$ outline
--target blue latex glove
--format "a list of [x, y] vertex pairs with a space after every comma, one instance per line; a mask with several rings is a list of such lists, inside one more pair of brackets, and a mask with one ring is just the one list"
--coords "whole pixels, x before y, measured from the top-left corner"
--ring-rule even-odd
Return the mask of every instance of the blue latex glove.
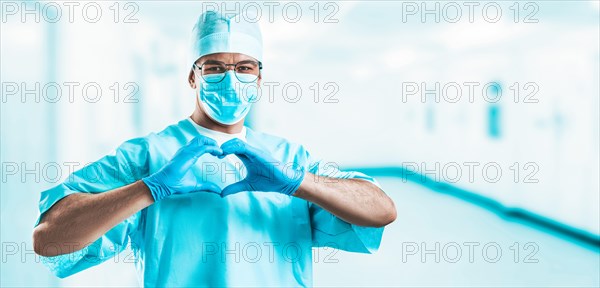
[[239, 139], [235, 138], [220, 145], [224, 153], [218, 158], [222, 158], [230, 154], [235, 154], [244, 164], [247, 170], [247, 176], [242, 180], [232, 184], [224, 188], [221, 195], [223, 197], [240, 192], [245, 191], [279, 192], [288, 195], [292, 195], [299, 187], [305, 176], [304, 169], [292, 163], [283, 164], [261, 151], [247, 144]]
[[216, 184], [209, 182], [204, 182], [200, 180], [201, 177], [195, 175], [190, 170], [201, 156], [207, 152], [215, 156], [221, 156], [223, 152], [215, 140], [204, 136], [198, 136], [179, 149], [170, 161], [158, 171], [150, 176], [141, 180], [148, 186], [155, 201], [158, 201], [174, 194], [184, 194], [192, 192], [201, 191], [210, 192], [220, 194], [221, 190]]

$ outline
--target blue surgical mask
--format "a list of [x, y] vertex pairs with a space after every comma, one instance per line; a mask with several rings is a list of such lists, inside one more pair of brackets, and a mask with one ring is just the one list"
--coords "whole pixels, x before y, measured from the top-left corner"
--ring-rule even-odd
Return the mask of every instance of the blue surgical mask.
[[[199, 84], [199, 99], [203, 109], [207, 113], [210, 118], [219, 123], [226, 125], [232, 125], [243, 119], [248, 113], [253, 103], [256, 101], [258, 93], [258, 86], [256, 80], [249, 83], [244, 83], [238, 79], [239, 76], [242, 80], [249, 79], [243, 82], [252, 81], [256, 76], [238, 73], [236, 78], [234, 71], [227, 71], [223, 80], [217, 83], [208, 83], [201, 77], [197, 76], [196, 78]], [[211, 77], [220, 78], [223, 76], [211, 75], [206, 75], [203, 77]]]

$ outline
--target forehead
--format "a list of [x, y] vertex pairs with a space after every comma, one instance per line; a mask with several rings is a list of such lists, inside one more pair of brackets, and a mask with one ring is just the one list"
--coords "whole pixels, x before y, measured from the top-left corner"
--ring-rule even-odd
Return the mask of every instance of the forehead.
[[206, 55], [197, 60], [196, 63], [202, 63], [208, 60], [212, 60], [219, 61], [227, 63], [236, 63], [240, 61], [249, 60], [255, 60], [254, 58], [244, 54], [238, 53], [216, 53], [212, 54]]

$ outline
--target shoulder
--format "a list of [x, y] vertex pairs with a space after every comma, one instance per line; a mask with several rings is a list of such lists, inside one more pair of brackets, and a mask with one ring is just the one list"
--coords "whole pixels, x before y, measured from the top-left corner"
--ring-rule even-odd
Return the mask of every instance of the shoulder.
[[183, 119], [177, 123], [172, 124], [168, 126], [159, 132], [151, 133], [146, 136], [147, 141], [151, 143], [154, 141], [158, 141], [173, 140], [186, 143], [197, 134], [196, 130], [187, 119]]
[[176, 123], [172, 124], [157, 132], [153, 132], [143, 137], [143, 141], [146, 141], [150, 149], [160, 147], [168, 146], [179, 147], [184, 145], [192, 139], [198, 135], [197, 131], [192, 125], [186, 118]]
[[152, 132], [144, 136], [130, 139], [124, 142], [120, 145], [118, 150], [126, 151], [130, 153], [139, 154], [137, 155], [150, 153], [160, 147], [169, 146], [180, 146], [186, 143], [194, 137], [193, 131], [191, 126], [185, 119], [168, 126], [157, 132]]
[[280, 161], [285, 161], [304, 162], [309, 159], [309, 154], [305, 146], [282, 137], [273, 135], [266, 133], [253, 130], [254, 129], [247, 128], [246, 139], [247, 137], [248, 144], [261, 149], [269, 151], [271, 155], [276, 156], [276, 158], [280, 158]]

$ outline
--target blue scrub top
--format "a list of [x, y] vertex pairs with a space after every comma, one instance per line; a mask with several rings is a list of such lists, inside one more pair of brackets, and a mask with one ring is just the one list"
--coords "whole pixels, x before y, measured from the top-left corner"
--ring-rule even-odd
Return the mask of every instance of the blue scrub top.
[[[82, 250], [54, 257], [42, 257], [42, 261], [57, 276], [63, 278], [106, 261], [128, 247], [132, 248], [140, 282], [144, 286], [312, 286], [312, 247], [332, 247], [352, 252], [371, 253], [378, 249], [384, 228], [363, 227], [347, 223], [315, 204], [299, 198], [278, 193], [258, 192], [243, 192], [223, 198], [213, 193], [198, 192], [189, 194], [170, 196], [134, 214], [110, 230], [99, 239]], [[159, 132], [126, 141], [113, 153], [71, 174], [65, 182], [41, 193], [39, 222], [43, 213], [64, 197], [73, 193], [100, 193], [130, 184], [157, 171], [168, 162], [179, 148], [201, 133], [187, 118]], [[343, 172], [312, 158], [303, 147], [281, 138], [254, 131], [246, 127], [246, 142], [267, 152], [282, 163], [296, 163], [304, 166], [313, 174], [331, 177], [364, 179], [378, 185], [373, 178], [357, 172]], [[225, 159], [219, 159], [211, 155], [203, 155], [194, 168], [206, 180], [214, 182], [222, 188], [243, 178], [235, 164]]]

